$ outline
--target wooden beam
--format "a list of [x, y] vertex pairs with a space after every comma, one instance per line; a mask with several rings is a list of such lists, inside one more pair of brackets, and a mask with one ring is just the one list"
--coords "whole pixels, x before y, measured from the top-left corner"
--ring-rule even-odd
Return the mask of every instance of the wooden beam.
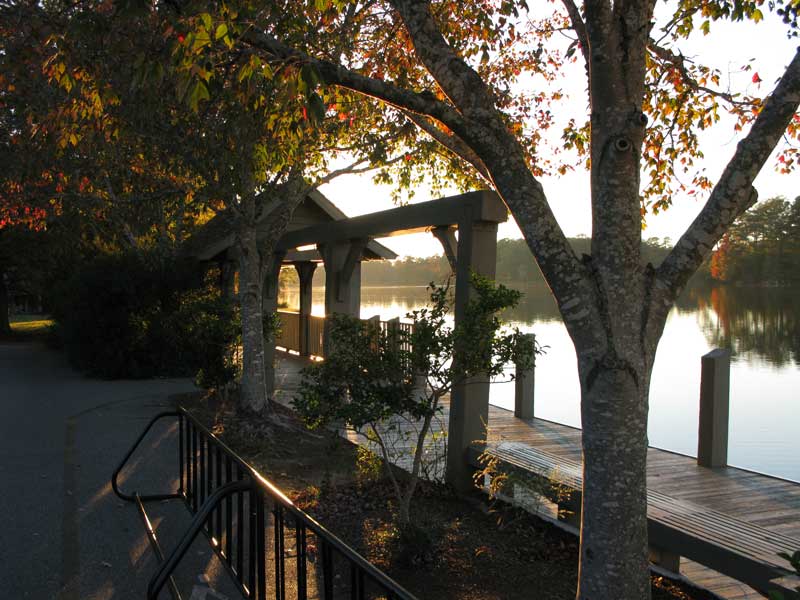
[[507, 209], [497, 194], [489, 191], [477, 191], [464, 194], [401, 207], [325, 224], [311, 226], [286, 233], [278, 243], [277, 249], [289, 249], [311, 244], [319, 244], [348, 241], [354, 239], [382, 237], [389, 237], [430, 230], [434, 227], [457, 225], [468, 215], [471, 220], [498, 223], [507, 221], [508, 215]]

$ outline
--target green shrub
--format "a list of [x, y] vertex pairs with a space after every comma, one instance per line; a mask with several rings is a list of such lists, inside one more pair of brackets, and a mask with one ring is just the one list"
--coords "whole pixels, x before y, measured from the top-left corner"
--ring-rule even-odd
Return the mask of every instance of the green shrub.
[[[456, 327], [450, 324], [454, 301], [448, 285], [441, 287], [430, 284], [430, 306], [410, 312], [411, 327], [385, 328], [344, 315], [333, 315], [329, 322], [331, 351], [323, 362], [305, 368], [299, 393], [293, 402], [294, 408], [311, 428], [343, 422], [366, 440], [381, 456], [386, 474], [392, 484], [398, 508], [398, 520], [401, 530], [410, 529], [408, 540], [415, 543], [422, 540], [411, 521], [411, 503], [426, 456], [432, 422], [442, 412], [441, 401], [456, 386], [477, 375], [489, 378], [502, 374], [507, 363], [514, 362], [529, 366], [538, 350], [534, 343], [518, 331], [504, 328], [498, 315], [504, 308], [516, 306], [521, 294], [473, 273], [470, 283], [475, 293], [467, 304], [463, 321]], [[390, 463], [410, 458], [410, 476], [405, 481], [398, 478]]]
[[79, 269], [60, 286], [54, 312], [63, 345], [71, 362], [78, 368], [92, 375], [109, 378], [165, 376], [192, 376], [202, 369], [205, 381], [221, 382], [230, 371], [230, 348], [236, 340], [237, 330], [233, 309], [224, 302], [219, 292], [206, 282], [198, 265], [180, 262], [151, 253], [102, 255]]

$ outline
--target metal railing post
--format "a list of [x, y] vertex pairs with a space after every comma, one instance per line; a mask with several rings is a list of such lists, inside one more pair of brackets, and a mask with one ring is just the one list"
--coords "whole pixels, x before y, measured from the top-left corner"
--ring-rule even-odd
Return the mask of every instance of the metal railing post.
[[[245, 596], [249, 598], [265, 599], [272, 585], [277, 600], [284, 600], [286, 593], [286, 557], [285, 530], [288, 517], [294, 523], [297, 548], [297, 598], [302, 600], [308, 596], [308, 556], [307, 533], [311, 532], [321, 545], [323, 594], [325, 598], [332, 598], [336, 580], [340, 578], [339, 559], [348, 565], [357, 598], [364, 598], [366, 579], [378, 586], [389, 599], [416, 600], [413, 596], [299, 508], [275, 486], [264, 478], [184, 409], [159, 414], [148, 424], [112, 475], [112, 486], [118, 497], [135, 502], [142, 515], [148, 536], [159, 560], [159, 567], [148, 586], [148, 599], [154, 600], [166, 584], [177, 600], [181, 599], [172, 575], [200, 532], [207, 536], [222, 565]], [[120, 473], [154, 424], [164, 417], [178, 417], [179, 486], [183, 492], [145, 496], [124, 493], [117, 484]], [[146, 501], [182, 498], [194, 518], [172, 553], [164, 557], [143, 505]], [[266, 505], [267, 498], [271, 502], [273, 516], [274, 556], [268, 557]], [[267, 562], [275, 560], [275, 584], [269, 584]]]

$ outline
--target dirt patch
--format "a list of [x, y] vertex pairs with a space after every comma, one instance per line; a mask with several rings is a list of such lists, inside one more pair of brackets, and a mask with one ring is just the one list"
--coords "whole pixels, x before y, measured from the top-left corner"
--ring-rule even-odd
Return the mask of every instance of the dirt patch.
[[[532, 597], [573, 600], [577, 578], [578, 545], [576, 537], [535, 516], [503, 503], [489, 503], [484, 494], [457, 495], [444, 485], [424, 483], [413, 500], [412, 513], [426, 536], [423, 552], [410, 552], [399, 543], [400, 534], [393, 519], [393, 500], [389, 483], [360, 464], [357, 446], [329, 432], [308, 431], [290, 410], [277, 405], [274, 419], [258, 422], [238, 415], [229, 406], [197, 393], [176, 398], [248, 462], [287, 493], [297, 504], [420, 598], [459, 600], [528, 600]], [[713, 600], [715, 596], [679, 582], [653, 576], [653, 599]]]

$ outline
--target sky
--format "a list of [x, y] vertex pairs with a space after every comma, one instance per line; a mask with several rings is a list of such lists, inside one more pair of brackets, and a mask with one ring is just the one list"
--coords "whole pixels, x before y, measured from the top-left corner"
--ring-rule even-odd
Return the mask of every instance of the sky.
[[[784, 26], [775, 15], [768, 14], [764, 5], [765, 19], [759, 23], [715, 23], [709, 36], [697, 35], [677, 46], [687, 58], [695, 57], [727, 74], [731, 89], [764, 95], [772, 88], [793, 56], [800, 39], [787, 40]], [[578, 170], [563, 176], [541, 178], [544, 189], [556, 218], [567, 236], [591, 235], [591, 220], [588, 171]], [[319, 189], [350, 217], [392, 208], [391, 187], [374, 184], [370, 175], [341, 176]], [[676, 241], [698, 213], [706, 196], [701, 198], [686, 195], [675, 197], [671, 208], [656, 215], [649, 214], [643, 237], [669, 238]], [[701, 146], [706, 157], [702, 164], [713, 182], [733, 153], [742, 134], [733, 133], [733, 121], [724, 119], [701, 138]], [[559, 120], [550, 132], [556, 142], [561, 130], [557, 123], [566, 123], [571, 116], [580, 122], [586, 117], [586, 84], [583, 64], [580, 60], [569, 68], [559, 82], [567, 100], [558, 106]], [[761, 200], [780, 195], [792, 199], [800, 194], [800, 172], [784, 175], [776, 173], [774, 156], [764, 167], [755, 184]], [[415, 234], [382, 241], [401, 256], [428, 256], [441, 253], [441, 245], [429, 234]], [[520, 238], [521, 234], [511, 216], [508, 223], [500, 225], [498, 238]], [[435, 199], [428, 189], [417, 189], [413, 202]], [[740, 74], [739, 67], [751, 59], [753, 71]], [[751, 80], [754, 71], [760, 74], [763, 83], [754, 84]], [[519, 86], [529, 84], [520, 80]]]

